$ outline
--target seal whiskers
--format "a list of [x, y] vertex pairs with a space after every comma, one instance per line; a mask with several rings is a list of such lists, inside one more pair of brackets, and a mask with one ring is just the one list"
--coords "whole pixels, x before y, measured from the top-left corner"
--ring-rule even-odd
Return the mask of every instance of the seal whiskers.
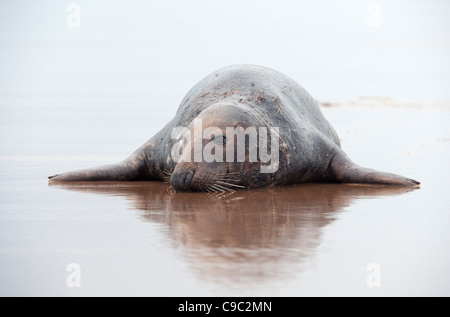
[[172, 175], [172, 172], [169, 171], [165, 169], [163, 169], [163, 173], [165, 174], [163, 177], [163, 181], [166, 183], [170, 183], [170, 179]]
[[216, 183], [231, 187], [242, 188], [246, 188], [245, 186], [234, 184], [226, 182], [220, 180], [216, 180]]

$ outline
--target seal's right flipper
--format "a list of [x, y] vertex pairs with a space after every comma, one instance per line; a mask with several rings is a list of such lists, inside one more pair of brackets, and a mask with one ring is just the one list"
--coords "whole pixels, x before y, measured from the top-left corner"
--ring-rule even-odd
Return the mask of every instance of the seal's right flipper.
[[362, 167], [352, 162], [342, 150], [339, 147], [329, 165], [328, 172], [330, 180], [336, 181], [342, 183], [373, 184], [400, 186], [419, 186], [420, 182], [403, 176], [390, 173], [382, 172], [367, 168]]
[[132, 157], [120, 163], [116, 164], [102, 166], [95, 168], [84, 169], [80, 170], [67, 172], [60, 174], [53, 175], [48, 177], [51, 183], [58, 182], [71, 182], [94, 181], [128, 181], [132, 180], [145, 179], [145, 175], [148, 175], [145, 164], [141, 164], [142, 161]]

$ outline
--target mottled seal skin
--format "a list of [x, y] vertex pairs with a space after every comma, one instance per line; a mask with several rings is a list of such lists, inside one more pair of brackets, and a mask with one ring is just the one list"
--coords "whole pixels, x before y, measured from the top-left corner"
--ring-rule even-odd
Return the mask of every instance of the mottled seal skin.
[[[358, 166], [350, 160], [341, 148], [339, 139], [334, 129], [324, 117], [315, 100], [297, 83], [280, 72], [256, 65], [236, 65], [221, 69], [207, 76], [191, 89], [182, 101], [174, 118], [159, 132], [124, 161], [118, 164], [64, 173], [49, 177], [51, 182], [132, 180], [169, 180], [173, 188], [180, 191], [217, 191], [241, 188], [252, 188], [312, 182], [328, 182], [393, 185], [400, 186], [418, 186], [420, 182], [398, 175], [381, 172]], [[192, 131], [195, 118], [202, 119], [204, 129], [210, 126], [220, 127], [225, 135], [225, 127], [279, 127], [279, 152], [278, 169], [273, 173], [260, 173], [261, 162], [193, 162], [181, 162], [177, 164], [171, 157], [172, 146], [180, 140], [171, 138], [174, 127], [188, 127]], [[249, 144], [246, 144], [248, 158]]]

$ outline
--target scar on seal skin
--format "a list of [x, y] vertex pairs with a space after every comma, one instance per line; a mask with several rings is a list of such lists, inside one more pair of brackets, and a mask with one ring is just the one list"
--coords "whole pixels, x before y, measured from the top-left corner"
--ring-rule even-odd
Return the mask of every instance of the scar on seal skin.
[[[351, 161], [341, 148], [339, 139], [334, 129], [324, 117], [315, 100], [297, 83], [280, 72], [260, 66], [252, 65], [236, 65], [221, 69], [207, 76], [192, 88], [182, 101], [174, 118], [160, 131], [125, 160], [117, 164], [63, 173], [48, 177], [51, 182], [156, 180], [167, 180], [176, 191], [229, 191], [241, 188], [254, 188], [312, 182], [321, 182], [373, 184], [400, 186], [420, 186], [418, 181], [398, 175], [374, 170], [359, 166]], [[191, 161], [192, 150], [181, 153], [182, 158], [178, 163], [172, 158], [171, 150], [180, 140], [171, 136], [175, 127], [186, 127], [192, 132], [194, 128], [194, 119], [202, 119], [202, 132], [209, 127], [217, 127], [225, 133], [227, 127], [257, 128], [264, 127], [279, 127], [279, 155], [276, 168], [273, 173], [261, 173], [261, 167], [265, 165], [261, 160], [249, 161], [248, 156], [251, 145], [246, 142], [246, 158], [245, 162]], [[224, 156], [226, 139], [222, 138], [217, 144], [223, 145]], [[211, 142], [217, 137], [211, 135]], [[264, 149], [258, 148], [258, 153]]]

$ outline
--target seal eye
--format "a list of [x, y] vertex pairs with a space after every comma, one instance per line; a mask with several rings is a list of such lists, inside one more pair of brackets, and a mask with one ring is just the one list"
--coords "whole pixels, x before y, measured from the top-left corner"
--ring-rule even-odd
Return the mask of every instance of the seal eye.
[[220, 135], [216, 136], [213, 140], [214, 144], [219, 145], [225, 145], [226, 143], [226, 137], [222, 135]]

